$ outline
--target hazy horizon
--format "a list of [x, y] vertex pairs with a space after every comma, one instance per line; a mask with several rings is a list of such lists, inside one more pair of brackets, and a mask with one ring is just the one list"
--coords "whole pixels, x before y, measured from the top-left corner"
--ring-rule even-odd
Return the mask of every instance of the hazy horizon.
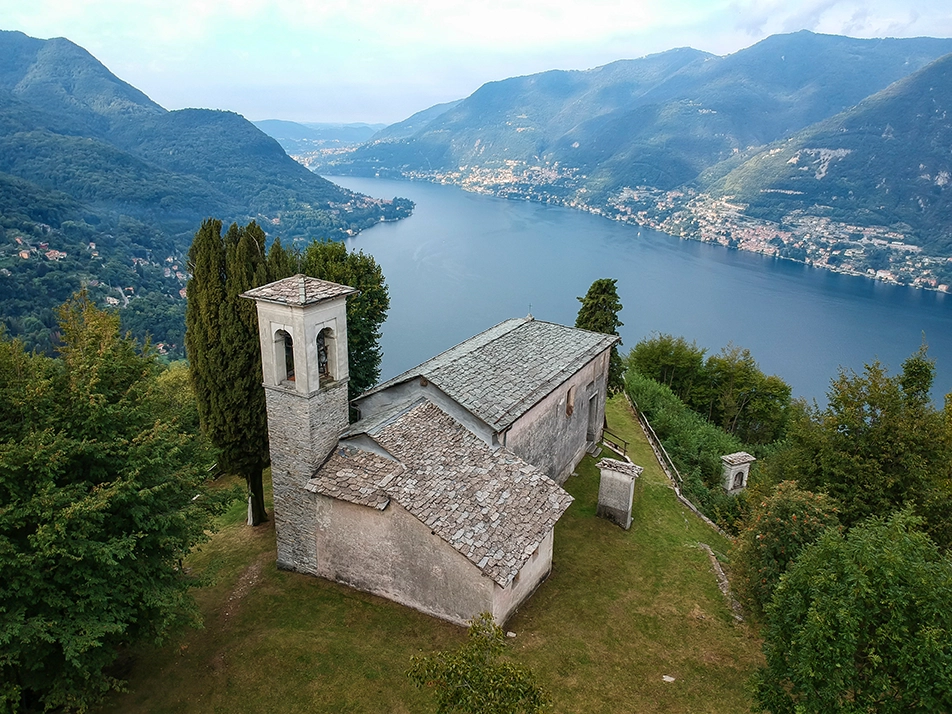
[[277, 119], [325, 123], [394, 123], [435, 104], [464, 98], [486, 82], [553, 69], [588, 69], [620, 59], [630, 59], [685, 46], [721, 55], [738, 51], [771, 35], [802, 30], [859, 37], [952, 36], [952, 14], [940, 0], [676, 0], [621, 3], [609, 0], [490, 0], [479, 5], [463, 0], [428, 3], [421, 0], [327, 0], [318, 6], [297, 0], [168, 0], [161, 4], [122, 3], [117, 0], [33, 0], [0, 0], [4, 28], [41, 38], [65, 37], [86, 49], [114, 73], [169, 109], [198, 107], [236, 111], [251, 120]]

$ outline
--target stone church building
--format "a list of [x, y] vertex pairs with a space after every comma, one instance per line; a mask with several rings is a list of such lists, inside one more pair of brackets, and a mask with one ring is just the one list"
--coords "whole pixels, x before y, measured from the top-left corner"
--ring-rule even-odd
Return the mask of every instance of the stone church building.
[[355, 402], [360, 419], [349, 425], [346, 301], [353, 288], [299, 275], [244, 292], [256, 302], [268, 417], [279, 566], [337, 581], [460, 624], [488, 611], [502, 624], [550, 572], [554, 527], [573, 499], [559, 486], [586, 452], [602, 438], [609, 352], [618, 338], [528, 318], [505, 321], [361, 395]]

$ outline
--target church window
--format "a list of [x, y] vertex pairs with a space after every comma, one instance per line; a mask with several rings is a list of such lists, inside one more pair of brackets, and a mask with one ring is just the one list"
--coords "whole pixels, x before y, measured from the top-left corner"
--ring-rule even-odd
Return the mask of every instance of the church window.
[[316, 339], [317, 347], [318, 367], [319, 381], [321, 385], [334, 381], [334, 361], [336, 357], [336, 347], [332, 332], [330, 328], [323, 328], [318, 334]]
[[575, 401], [575, 393], [577, 387], [573, 386], [569, 388], [566, 400], [566, 416], [570, 416], [573, 414]]
[[275, 367], [277, 374], [277, 379], [278, 383], [295, 380], [295, 370], [293, 346], [293, 340], [290, 334], [286, 331], [282, 329], [275, 332]]

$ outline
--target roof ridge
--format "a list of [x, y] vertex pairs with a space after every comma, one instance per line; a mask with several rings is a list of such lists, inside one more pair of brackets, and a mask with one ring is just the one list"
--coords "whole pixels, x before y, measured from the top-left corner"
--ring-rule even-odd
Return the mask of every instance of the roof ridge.
[[[502, 337], [528, 322], [532, 322], [535, 318], [523, 317], [506, 319], [454, 345], [398, 375], [375, 386], [358, 396], [358, 399], [411, 379], [422, 374], [426, 366], [437, 362], [441, 367], [456, 362], [460, 358]], [[506, 330], [494, 335], [490, 338], [483, 341], [479, 339], [508, 323], [513, 323]], [[458, 350], [459, 354], [450, 359], [444, 364], [437, 361]], [[472, 343], [471, 347], [464, 351], [459, 348], [468, 343]]]

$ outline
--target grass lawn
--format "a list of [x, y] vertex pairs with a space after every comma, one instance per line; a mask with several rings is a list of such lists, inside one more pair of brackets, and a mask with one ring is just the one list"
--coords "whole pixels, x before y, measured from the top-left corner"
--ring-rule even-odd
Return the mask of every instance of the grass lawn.
[[[509, 641], [512, 659], [532, 669], [549, 692], [557, 712], [742, 712], [751, 707], [744, 683], [761, 661], [759, 637], [747, 624], [735, 622], [719, 590], [707, 556], [696, 544], [705, 542], [722, 555], [728, 543], [677, 502], [623, 398], [607, 405], [610, 428], [631, 442], [629, 456], [646, 470], [636, 484], [632, 529], [627, 532], [595, 516], [599, 472], [588, 456], [565, 485], [576, 500], [556, 528], [554, 566], [551, 576], [505, 627], [518, 635]], [[111, 697], [100, 712], [241, 712], [432, 712], [429, 694], [416, 690], [404, 676], [410, 655], [455, 647], [464, 641], [465, 630], [373, 596], [319, 579], [276, 570], [273, 528], [243, 526], [244, 507], [236, 505], [215, 537], [190, 558], [187, 565], [206, 582], [195, 594], [205, 620], [204, 629], [180, 631], [165, 647], [137, 649], [128, 676], [128, 692]]]

